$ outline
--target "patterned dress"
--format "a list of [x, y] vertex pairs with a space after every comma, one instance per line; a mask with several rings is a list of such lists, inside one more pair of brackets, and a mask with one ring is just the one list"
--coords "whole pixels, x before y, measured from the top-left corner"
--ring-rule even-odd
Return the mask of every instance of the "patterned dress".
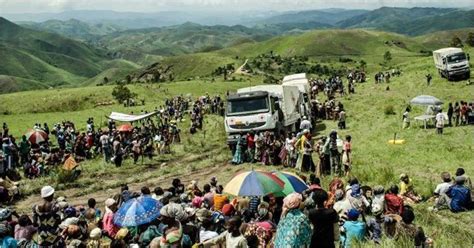
[[309, 247], [311, 242], [312, 231], [309, 220], [305, 214], [299, 209], [291, 209], [286, 215], [283, 219], [281, 219], [278, 225], [275, 240], [274, 247], [285, 248], [292, 248]]
[[33, 221], [38, 224], [38, 243], [39, 247], [65, 247], [60, 236], [59, 229], [59, 225], [61, 222], [60, 216], [58, 214], [58, 209], [53, 202], [53, 208], [48, 212], [41, 212], [39, 207], [35, 206], [33, 209]]

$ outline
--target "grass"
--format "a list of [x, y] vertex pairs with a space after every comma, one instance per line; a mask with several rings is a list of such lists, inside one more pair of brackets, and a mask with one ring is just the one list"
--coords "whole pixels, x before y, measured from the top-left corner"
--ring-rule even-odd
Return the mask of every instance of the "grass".
[[[393, 65], [400, 67], [403, 73], [400, 77], [392, 78], [388, 92], [385, 84], [377, 85], [373, 83], [373, 73], [381, 69], [380, 64], [385, 46], [372, 51], [368, 50], [352, 57], [366, 60], [369, 68], [368, 82], [356, 85], [356, 94], [340, 98], [347, 110], [347, 130], [339, 132], [342, 137], [349, 134], [353, 137], [353, 173], [363, 184], [388, 186], [398, 182], [399, 173], [408, 173], [413, 179], [416, 190], [426, 198], [430, 196], [443, 171], [454, 172], [457, 167], [463, 167], [472, 175], [474, 143], [472, 126], [446, 128], [443, 136], [436, 135], [433, 129], [425, 130], [413, 122], [411, 128], [402, 130], [401, 115], [410, 99], [421, 94], [433, 95], [443, 100], [446, 111], [448, 102], [473, 99], [474, 86], [461, 82], [448, 82], [438, 77], [430, 57], [423, 57], [412, 51], [392, 47]], [[137, 185], [168, 185], [171, 178], [180, 176], [185, 181], [199, 178], [201, 186], [212, 175], [217, 175], [220, 182], [225, 183], [238, 171], [254, 168], [268, 170], [280, 169], [279, 167], [252, 165], [230, 166], [225, 163], [230, 159], [225, 143], [226, 136], [223, 129], [221, 117], [207, 116], [204, 130], [192, 136], [187, 133], [188, 121], [182, 126], [184, 142], [173, 147], [173, 155], [160, 156], [151, 161], [145, 160], [144, 164], [134, 165], [128, 159], [121, 169], [106, 165], [99, 159], [82, 163], [83, 175], [73, 183], [55, 185], [59, 190], [58, 194], [67, 194], [71, 198], [82, 199], [90, 195], [107, 194], [124, 182]], [[105, 121], [104, 116], [113, 111], [126, 112], [140, 112], [143, 108], [150, 111], [162, 104], [164, 99], [175, 95], [191, 93], [195, 97], [208, 93], [213, 96], [261, 82], [261, 78], [250, 77], [241, 82], [230, 82], [198, 80], [148, 85], [130, 85], [130, 89], [138, 94], [138, 99], [145, 99], [146, 105], [129, 108], [117, 104], [95, 107], [98, 103], [112, 100], [111, 93], [113, 86], [91, 87], [34, 91], [0, 95], [0, 120], [9, 124], [11, 132], [18, 137], [36, 122], [47, 122], [51, 124], [63, 120], [73, 120], [82, 131], [85, 127], [85, 121], [89, 116], [101, 123]], [[426, 210], [432, 203], [423, 203], [415, 206], [417, 224], [423, 227], [427, 235], [433, 238], [436, 247], [471, 247], [474, 239], [474, 212], [455, 214], [445, 211], [433, 213]], [[273, 47], [242, 45], [236, 48], [224, 50], [218, 53], [230, 57], [248, 52], [252, 54], [268, 53], [267, 49], [274, 49], [280, 53], [290, 55], [293, 49], [300, 54], [312, 51], [307, 49], [297, 50], [293, 38], [280, 38], [286, 43], [280, 47]], [[25, 194], [35, 194], [44, 184], [55, 184], [54, 176], [24, 182], [22, 189]], [[318, 133], [325, 134], [336, 127], [336, 122], [324, 121], [319, 126]], [[368, 36], [372, 39], [377, 36], [382, 36], [376, 43], [394, 37], [371, 31], [361, 31], [361, 36]], [[406, 241], [383, 240], [383, 247], [406, 247]], [[393, 137], [393, 133], [398, 133], [398, 137], [407, 141], [404, 145], [390, 145], [386, 142]], [[435, 76], [431, 87], [426, 86], [425, 76], [428, 72]], [[384, 115], [386, 105], [392, 105], [395, 115]], [[424, 108], [413, 106], [412, 117], [422, 113]], [[340, 55], [326, 54], [324, 58], [334, 62]], [[307, 44], [311, 44], [310, 38], [317, 38], [319, 33], [315, 32], [303, 37], [310, 37]], [[322, 180], [325, 187], [329, 182], [330, 178], [326, 177]], [[360, 247], [374, 247], [369, 243], [362, 243]], [[314, 55], [321, 48], [314, 47]], [[190, 68], [188, 63], [183, 69]], [[472, 55], [473, 49], [467, 49]], [[414, 43], [415, 52], [418, 45]], [[313, 56], [315, 60], [321, 57]]]

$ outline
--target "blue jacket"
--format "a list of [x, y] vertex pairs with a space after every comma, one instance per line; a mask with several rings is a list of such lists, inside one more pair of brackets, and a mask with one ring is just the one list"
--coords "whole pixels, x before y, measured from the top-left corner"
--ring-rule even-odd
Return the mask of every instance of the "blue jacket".
[[446, 191], [447, 196], [451, 198], [450, 208], [452, 212], [457, 212], [466, 211], [469, 207], [470, 202], [471, 204], [471, 194], [470, 189], [462, 185], [454, 185], [449, 188], [447, 192]]
[[366, 226], [364, 222], [356, 221], [346, 221], [343, 226], [344, 230], [344, 235], [341, 236], [341, 239], [342, 247], [347, 248], [351, 247], [351, 243], [353, 240], [357, 240], [361, 241], [364, 239], [366, 231]]

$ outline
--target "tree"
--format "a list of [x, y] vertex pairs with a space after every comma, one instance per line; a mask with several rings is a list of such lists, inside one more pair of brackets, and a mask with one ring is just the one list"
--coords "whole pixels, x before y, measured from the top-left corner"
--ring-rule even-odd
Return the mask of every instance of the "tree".
[[469, 46], [474, 47], [474, 32], [469, 32], [467, 37], [466, 42]]
[[103, 83], [106, 84], [110, 81], [109, 80], [108, 77], [104, 77], [103, 79]]
[[136, 96], [136, 94], [131, 92], [125, 85], [125, 84], [120, 83], [116, 86], [115, 86], [112, 92], [112, 96], [120, 103], [121, 103], [127, 100]]
[[392, 60], [392, 56], [390, 52], [391, 51], [386, 51], [384, 55], [384, 63], [387, 64]]
[[462, 41], [458, 36], [454, 36], [451, 41], [451, 44], [449, 44], [453, 47], [463, 47], [463, 45]]

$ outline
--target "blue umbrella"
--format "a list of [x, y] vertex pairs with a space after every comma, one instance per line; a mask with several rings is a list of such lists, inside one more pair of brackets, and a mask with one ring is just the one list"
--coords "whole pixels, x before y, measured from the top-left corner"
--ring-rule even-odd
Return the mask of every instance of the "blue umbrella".
[[156, 219], [160, 216], [160, 209], [162, 208], [162, 204], [158, 201], [148, 196], [139, 196], [141, 197], [131, 199], [124, 203], [116, 213], [114, 219], [114, 223], [119, 226], [123, 227], [127, 227], [138, 226], [143, 224], [147, 224]]

